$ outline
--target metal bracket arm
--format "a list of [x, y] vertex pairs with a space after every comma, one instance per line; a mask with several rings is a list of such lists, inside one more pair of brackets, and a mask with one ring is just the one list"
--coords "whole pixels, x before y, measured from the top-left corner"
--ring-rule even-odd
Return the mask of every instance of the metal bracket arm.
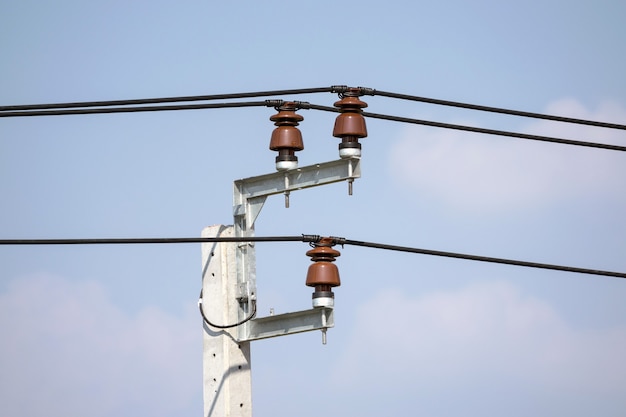
[[298, 168], [281, 172], [277, 172], [234, 181], [234, 217], [245, 216], [247, 226], [251, 229], [267, 197], [271, 195], [289, 193], [293, 191], [344, 181], [351, 181], [361, 177], [360, 158], [347, 158]]
[[242, 337], [239, 341], [249, 341], [281, 336], [317, 330], [325, 330], [334, 326], [333, 308], [314, 308], [307, 310], [253, 319], [249, 323], [247, 334]]

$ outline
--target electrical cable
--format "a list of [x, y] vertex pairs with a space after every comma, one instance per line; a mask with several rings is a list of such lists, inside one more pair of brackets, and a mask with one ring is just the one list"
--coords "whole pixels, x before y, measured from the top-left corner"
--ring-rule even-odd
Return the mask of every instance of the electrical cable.
[[[467, 126], [416, 119], [368, 112], [362, 112], [362, 116], [366, 117], [411, 124], [416, 124], [434, 127], [464, 131], [523, 139], [555, 143], [569, 145], [596, 148], [626, 152], [626, 146], [615, 145], [558, 138], [497, 130]], [[305, 109], [311, 109], [332, 112], [341, 112], [337, 108], [312, 104], [307, 103], [306, 107], [301, 107]]]
[[102, 245], [111, 244], [115, 245], [120, 244], [172, 244], [185, 243], [240, 242], [308, 242], [320, 240], [320, 236], [312, 235], [301, 235], [299, 236], [278, 236], [260, 237], [256, 236], [240, 237], [203, 237], [181, 238], [96, 238], [86, 239], [82, 238], [70, 239], [0, 239], [0, 245], [14, 245], [18, 246], [23, 245]]
[[[317, 242], [321, 240], [321, 236], [304, 234], [299, 236], [239, 237], [219, 237], [179, 238], [130, 238], [108, 239], [0, 239], [0, 245], [59, 245], [82, 244], [167, 244], [190, 243], [225, 242], [291, 242], [295, 241], [302, 242]], [[626, 278], [626, 273], [582, 268], [567, 266], [482, 256], [417, 248], [353, 240], [337, 237], [332, 237], [334, 244], [359, 246], [380, 249], [428, 255], [455, 258], [483, 262], [503, 264], [533, 268], [544, 269], [620, 278]]]
[[[73, 108], [119, 106], [172, 103], [177, 102], [223, 100], [269, 96], [308, 94], [328, 92], [342, 94], [351, 89], [344, 84], [328, 87], [276, 90], [252, 92], [205, 95], [117, 100], [57, 103], [25, 105], [14, 105], [0, 106], [0, 112], [18, 112], [36, 110], [67, 109]], [[450, 106], [488, 112], [540, 119], [599, 127], [626, 130], [626, 125], [544, 114], [453, 101], [429, 98], [385, 91], [362, 87], [355, 88], [364, 95], [379, 96], [446, 106]], [[61, 113], [28, 114], [33, 116], [48, 115], [87, 114], [91, 113]], [[169, 110], [190, 110], [198, 107], [184, 107], [170, 108]], [[6, 117], [13, 117], [17, 115], [7, 115]], [[155, 111], [145, 109], [141, 111]]]
[[554, 270], [568, 272], [587, 274], [620, 278], [626, 278], [626, 273], [591, 269], [532, 262], [481, 256], [416, 248], [393, 245], [351, 240], [339, 238], [335, 238], [336, 243], [342, 245], [352, 245], [380, 249], [420, 254], [469, 260], [474, 261], [494, 263], [533, 268]]
[[237, 323], [225, 325], [220, 325], [213, 323], [209, 320], [205, 314], [202, 306], [203, 300], [203, 291], [201, 290], [198, 302], [199, 310], [204, 322], [208, 325], [215, 328], [222, 329], [226, 329], [236, 327], [241, 325], [247, 322], [255, 317], [257, 312], [256, 301], [252, 299], [251, 305], [252, 303], [252, 310], [250, 314], [245, 318]]
[[[266, 101], [246, 102], [212, 103], [162, 106], [119, 107], [103, 108], [44, 110], [0, 112], [0, 117], [56, 116], [61, 115], [73, 115], [123, 113], [138, 112], [161, 111], [189, 110], [261, 106], [268, 107], [278, 107], [285, 102], [281, 100], [264, 100]], [[437, 122], [381, 114], [366, 112], [362, 112], [363, 116], [373, 118], [399, 122], [424, 125], [428, 126], [502, 136], [539, 141], [620, 151], [626, 151], [626, 146], [622, 146], [557, 138], [550, 137], [474, 127]], [[316, 105], [305, 102], [296, 102], [297, 107], [303, 109], [311, 109], [338, 113], [339, 109], [333, 107]]]
[[267, 91], [223, 94], [171, 97], [138, 99], [99, 101], [55, 103], [49, 104], [19, 105], [12, 105], [0, 106], [0, 112], [9, 111], [43, 110], [50, 109], [64, 109], [82, 107], [95, 107], [118, 106], [171, 103], [178, 102], [222, 100], [248, 98], [274, 96], [306, 94], [326, 92], [339, 92], [347, 88], [346, 86], [334, 86], [330, 87], [311, 88]]
[[274, 107], [282, 105], [285, 102], [281, 100], [264, 100], [266, 101], [244, 102], [210, 103], [196, 104], [188, 104], [161, 106], [114, 107], [98, 108], [69, 109], [49, 110], [14, 111], [0, 112], [0, 117], [17, 117], [40, 116], [76, 115], [95, 114], [127, 113], [136, 112], [169, 111], [226, 108], [243, 107], [253, 107], [257, 106]]
[[364, 94], [381, 96], [438, 105], [451, 106], [460, 108], [511, 115], [532, 118], [569, 123], [587, 125], [591, 126], [615, 129], [626, 130], [626, 125], [581, 119], [521, 111], [459, 102], [429, 98], [370, 89], [365, 88], [363, 92]]
[[401, 117], [365, 112], [363, 112], [363, 116], [373, 118], [423, 125], [442, 128], [458, 130], [484, 134], [510, 137], [522, 139], [555, 143], [569, 145], [620, 151], [626, 151], [626, 146], [622, 146], [616, 145], [574, 140], [527, 134], [497, 130], [445, 123], [435, 122], [409, 118]]

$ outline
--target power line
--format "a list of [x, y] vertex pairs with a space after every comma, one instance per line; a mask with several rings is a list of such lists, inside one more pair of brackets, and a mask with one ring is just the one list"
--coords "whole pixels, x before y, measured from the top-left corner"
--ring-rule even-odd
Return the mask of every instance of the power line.
[[346, 86], [334, 86], [330, 87], [312, 88], [250, 92], [222, 94], [170, 97], [101, 101], [72, 102], [45, 104], [23, 105], [14, 105], [0, 106], [0, 112], [9, 111], [20, 111], [75, 108], [88, 107], [124, 106], [133, 105], [157, 104], [181, 102], [222, 100], [248, 98], [274, 96], [306, 94], [326, 92], [336, 92], [341, 91], [347, 88]]
[[[424, 97], [399, 93], [390, 92], [363, 87], [351, 88], [344, 85], [335, 85], [337, 86], [296, 89], [277, 90], [207, 95], [184, 96], [138, 99], [99, 101], [73, 102], [25, 105], [14, 105], [0, 106], [0, 112], [18, 112], [38, 110], [66, 109], [92, 107], [125, 106], [197, 101], [225, 100], [245, 98], [275, 96], [321, 93], [328, 92], [342, 94], [349, 90], [356, 90], [364, 95], [379, 96], [446, 106], [525, 117], [614, 129], [626, 130], [626, 125], [530, 112], [445, 100]], [[187, 107], [183, 106], [166, 110], [186, 110], [212, 107]], [[55, 113], [27, 114], [32, 116], [51, 115]], [[56, 113], [56, 115], [77, 114], [93, 114], [91, 113]], [[146, 109], [133, 111], [154, 111], [159, 109], [151, 110]], [[3, 117], [14, 117], [18, 114], [11, 114]], [[120, 110], [107, 113], [122, 112]], [[102, 111], [96, 113], [106, 113]]]
[[194, 104], [188, 104], [161, 106], [114, 107], [96, 108], [70, 109], [46, 110], [13, 111], [0, 112], [0, 117], [22, 117], [72, 115], [99, 114], [123, 113], [142, 112], [165, 111], [190, 110], [226, 108], [249, 107], [274, 107], [279, 106], [284, 102], [281, 100], [264, 100], [266, 101], [243, 102], [212, 103]]
[[[149, 99], [64, 103], [0, 107], [0, 117], [19, 117], [73, 115], [162, 111], [188, 110], [263, 106], [268, 107], [278, 107], [286, 102], [282, 100], [271, 100], [247, 102], [237, 102], [147, 106], [123, 107], [94, 107], [99, 106], [138, 104], [165, 102], [204, 100], [259, 96], [264, 95], [299, 94], [321, 92], [337, 92], [342, 93], [350, 88], [344, 86], [331, 86], [333, 87], [290, 90], [279, 90], [260, 92], [227, 94], [208, 96], [192, 96]], [[619, 151], [626, 151], [626, 146], [615, 145], [520, 133], [439, 122], [368, 112], [363, 112], [364, 117], [449, 129], [538, 141]], [[596, 126], [626, 129], [626, 125], [621, 125], [575, 119], [475, 105], [464, 103], [452, 102], [387, 92], [364, 88], [360, 88], [363, 94], [380, 95], [397, 98], [431, 102], [435, 104], [453, 105], [480, 110], [497, 112], [574, 123], [580, 123]], [[332, 112], [341, 112], [338, 108], [311, 104], [307, 102], [296, 101], [296, 106], [301, 109], [311, 109]], [[87, 108], [73, 109], [78, 106]]]
[[[322, 238], [318, 235], [301, 235], [296, 236], [244, 237], [205, 237], [183, 238], [129, 238], [97, 239], [0, 239], [0, 245], [69, 245], [100, 244], [163, 244], [229, 242], [307, 242], [312, 243], [317, 242]], [[533, 268], [611, 277], [618, 278], [626, 278], [626, 273], [560, 265], [474, 255], [401, 246], [353, 240], [342, 238], [333, 237], [333, 243], [341, 245], [349, 245], [434, 256], [454, 258], [467, 260]]]
[[[44, 116], [73, 115], [143, 112], [189, 110], [246, 107], [278, 107], [285, 103], [283, 100], [264, 100], [266, 101], [188, 104], [165, 106], [150, 106], [68, 109], [0, 112], [0, 117], [21, 117]], [[539, 141], [620, 151], [626, 151], [626, 146], [614, 145], [527, 134], [467, 126], [389, 115], [367, 112], [363, 112], [363, 116], [367, 117], [391, 121], [464, 131]], [[310, 109], [331, 112], [340, 112], [338, 108], [312, 104], [307, 102], [297, 101], [296, 106], [301, 109]]]
[[551, 264], [540, 263], [500, 258], [489, 257], [474, 255], [432, 250], [377, 243], [349, 240], [338, 240], [338, 244], [352, 245], [380, 249], [404, 252], [443, 257], [447, 257], [475, 261], [526, 267], [561, 271], [619, 278], [626, 278], [626, 273], [591, 269]]
[[[536, 135], [482, 128], [438, 122], [375, 113], [367, 112], [362, 112], [363, 116], [372, 118], [411, 124], [416, 124], [434, 127], [457, 130], [493, 135], [509, 137], [569, 145], [589, 147], [603, 149], [619, 151], [626, 151], [626, 146], [615, 145], [558, 138]], [[307, 103], [307, 107], [301, 107], [331, 112], [339, 112], [339, 110], [333, 107], [316, 105]]]
[[405, 100], [455, 107], [488, 112], [540, 119], [599, 127], [615, 129], [626, 130], [626, 125], [566, 117], [529, 112], [502, 108], [464, 103], [460, 102], [436, 99], [410, 95], [377, 90], [373, 90], [369, 95], [376, 95]]
[[511, 137], [530, 140], [547, 142], [570, 145], [588, 147], [611, 150], [622, 151], [626, 151], [626, 146], [622, 146], [616, 145], [574, 140], [536, 135], [482, 128], [460, 125], [429, 121], [374, 113], [362, 112], [365, 117], [381, 119], [406, 123], [417, 124], [448, 129], [458, 130], [484, 134]]
[[48, 245], [108, 245], [131, 244], [165, 244], [227, 242], [313, 242], [320, 239], [320, 236], [310, 235], [300, 235], [298, 236], [280, 236], [260, 237], [256, 236], [248, 237], [203, 237], [181, 238], [97, 238], [41, 239], [0, 239], [0, 245], [9, 246]]

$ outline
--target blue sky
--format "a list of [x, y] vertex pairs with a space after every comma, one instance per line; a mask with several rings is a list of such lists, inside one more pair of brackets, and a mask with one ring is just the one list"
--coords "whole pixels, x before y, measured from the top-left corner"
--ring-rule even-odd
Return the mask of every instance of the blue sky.
[[[430, 97], [620, 123], [626, 122], [626, 60], [621, 52], [626, 4], [617, 1], [443, 2], [368, 1], [353, 3], [220, 2], [180, 1], [91, 2], [65, 0], [0, 2], [0, 105], [229, 93], [345, 84]], [[257, 342], [252, 345], [253, 407], [255, 416], [417, 414], [427, 416], [618, 416], [624, 412], [626, 377], [626, 285], [618, 279], [483, 264], [346, 246], [337, 262], [343, 283], [336, 291], [335, 324], [324, 347], [318, 332]], [[368, 119], [369, 136], [363, 140], [362, 176], [349, 197], [345, 183], [294, 193], [288, 210], [280, 197], [268, 201], [256, 224], [258, 236], [312, 234], [626, 272], [626, 159], [622, 153], [477, 135]], [[164, 246], [0, 247], [0, 393], [0, 415], [178, 416], [202, 414], [201, 320], [196, 310], [201, 268], [199, 245]], [[268, 150], [273, 108], [250, 108], [177, 112], [1, 119], [0, 124], [0, 229], [2, 238], [196, 237], [207, 224], [232, 224], [232, 180], [274, 171], [274, 153]], [[363, 97], [373, 112], [622, 145], [626, 145], [624, 132], [499, 116], [377, 97]], [[310, 289], [304, 286], [308, 246], [296, 243], [257, 244], [257, 273], [260, 315], [310, 308]], [[337, 140], [331, 135], [335, 115], [303, 109], [301, 166], [337, 159]], [[306, 96], [274, 97], [330, 105], [337, 99], [329, 93]]]

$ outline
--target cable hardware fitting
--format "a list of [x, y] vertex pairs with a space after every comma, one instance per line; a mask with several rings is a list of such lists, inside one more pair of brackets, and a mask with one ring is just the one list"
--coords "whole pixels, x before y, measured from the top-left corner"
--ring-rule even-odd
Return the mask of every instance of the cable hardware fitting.
[[338, 94], [339, 98], [341, 99], [347, 96], [356, 96], [356, 97], [364, 95], [368, 95], [372, 96], [376, 95], [376, 90], [372, 88], [363, 87], [332, 86], [330, 92]]
[[304, 242], [313, 243], [318, 242], [323, 238], [319, 235], [312, 235], [302, 234], [302, 241]]
[[275, 100], [265, 100], [265, 105], [268, 107], [272, 107], [278, 111], [279, 107], [283, 106], [285, 103], [285, 101], [283, 100], [273, 99]]
[[360, 91], [361, 95], [368, 95], [372, 96], [376, 95], [376, 89], [365, 87], [358, 87], [356, 88]]
[[337, 85], [335, 86], [331, 86], [331, 93], [341, 94], [348, 90], [350, 88], [346, 85]]
[[339, 244], [343, 249], [346, 242], [346, 238], [340, 237], [331, 236], [328, 238], [332, 239], [333, 243], [334, 244]]

